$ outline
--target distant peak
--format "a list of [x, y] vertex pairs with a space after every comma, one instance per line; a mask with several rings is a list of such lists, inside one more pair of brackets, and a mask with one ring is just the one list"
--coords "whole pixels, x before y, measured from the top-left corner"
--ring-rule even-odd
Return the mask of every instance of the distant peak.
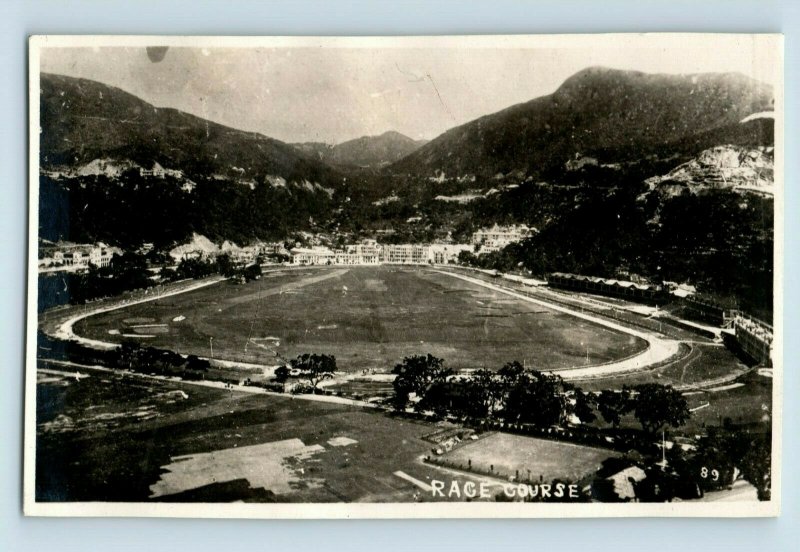
[[401, 133], [395, 130], [389, 130], [377, 136], [379, 138], [393, 138], [407, 140], [411, 141], [412, 139]]

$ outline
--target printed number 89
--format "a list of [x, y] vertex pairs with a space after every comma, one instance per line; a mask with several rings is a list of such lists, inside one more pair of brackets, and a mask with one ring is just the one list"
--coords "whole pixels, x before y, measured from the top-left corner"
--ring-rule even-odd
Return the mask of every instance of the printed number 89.
[[719, 474], [718, 470], [714, 469], [709, 472], [707, 467], [703, 466], [700, 471], [700, 474], [703, 479], [707, 479], [710, 474], [712, 481], [717, 481], [719, 478]]

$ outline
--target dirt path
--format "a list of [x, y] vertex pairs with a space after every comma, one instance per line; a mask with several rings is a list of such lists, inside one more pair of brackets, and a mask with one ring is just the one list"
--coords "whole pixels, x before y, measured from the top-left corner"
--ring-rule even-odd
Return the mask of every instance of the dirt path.
[[[66, 361], [46, 359], [46, 362], [64, 367], [75, 368], [76, 372], [70, 372], [65, 369], [62, 374], [74, 377], [85, 377], [85, 374], [81, 375], [77, 369], [115, 374], [124, 374], [131, 377], [137, 377], [142, 379], [157, 380], [182, 385], [212, 388], [248, 394], [257, 394], [281, 397], [285, 399], [321, 402], [357, 407], [378, 408], [375, 404], [358, 400], [335, 396], [303, 394], [294, 395], [286, 393], [271, 392], [259, 387], [226, 384], [218, 381], [193, 381], [178, 379], [171, 377], [145, 374], [129, 371], [122, 371], [95, 365], [87, 365]], [[36, 369], [45, 373], [47, 369]]]
[[342, 269], [334, 269], [310, 276], [304, 277], [296, 281], [280, 285], [266, 290], [262, 290], [232, 298], [227, 301], [228, 305], [235, 305], [248, 303], [260, 300], [270, 296], [293, 292], [302, 288], [322, 281], [340, 276], [348, 272], [348, 268]]
[[566, 379], [584, 379], [615, 375], [642, 370], [652, 365], [665, 361], [678, 354], [680, 342], [675, 340], [668, 340], [651, 333], [625, 326], [607, 319], [542, 300], [475, 278], [451, 272], [437, 270], [438, 273], [463, 280], [549, 309], [576, 317], [610, 329], [643, 339], [648, 342], [648, 348], [640, 354], [617, 361], [598, 365], [559, 370], [553, 371]]

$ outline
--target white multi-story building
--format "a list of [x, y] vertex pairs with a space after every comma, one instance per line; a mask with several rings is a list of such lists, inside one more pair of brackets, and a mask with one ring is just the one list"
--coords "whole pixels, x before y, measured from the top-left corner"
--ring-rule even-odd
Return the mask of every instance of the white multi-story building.
[[429, 246], [429, 260], [434, 264], [448, 264], [456, 262], [460, 253], [463, 251], [472, 251], [472, 246], [465, 244], [433, 244]]
[[113, 252], [102, 243], [96, 245], [88, 244], [61, 243], [51, 246], [41, 248], [38, 265], [40, 269], [49, 271], [66, 270], [79, 270], [88, 269], [90, 265], [98, 267], [105, 267], [110, 264]]
[[355, 255], [358, 260], [349, 264], [380, 264], [381, 260], [382, 246], [374, 240], [366, 240], [358, 244], [344, 246], [346, 253], [351, 255]]
[[111, 254], [108, 250], [101, 247], [93, 247], [89, 252], [89, 264], [99, 267], [105, 267], [109, 265], [111, 260]]
[[421, 264], [428, 263], [429, 259], [429, 246], [424, 245], [406, 244], [398, 244], [394, 245], [384, 245], [381, 251], [381, 260], [384, 263], [399, 264]]
[[496, 224], [492, 227], [487, 229], [481, 229], [475, 232], [472, 237], [472, 244], [476, 246], [480, 246], [478, 253], [487, 253], [499, 251], [510, 244], [518, 242], [530, 236], [536, 230], [524, 225], [501, 226]]

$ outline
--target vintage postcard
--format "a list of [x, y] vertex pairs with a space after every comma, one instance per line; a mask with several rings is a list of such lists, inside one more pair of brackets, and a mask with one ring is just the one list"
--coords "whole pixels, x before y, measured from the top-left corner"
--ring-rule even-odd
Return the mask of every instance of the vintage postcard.
[[30, 39], [30, 185], [24, 506], [28, 515], [313, 518], [688, 516], [774, 516], [780, 513], [780, 452], [782, 359], [783, 41], [780, 35], [710, 34], [361, 37], [36, 36]]

